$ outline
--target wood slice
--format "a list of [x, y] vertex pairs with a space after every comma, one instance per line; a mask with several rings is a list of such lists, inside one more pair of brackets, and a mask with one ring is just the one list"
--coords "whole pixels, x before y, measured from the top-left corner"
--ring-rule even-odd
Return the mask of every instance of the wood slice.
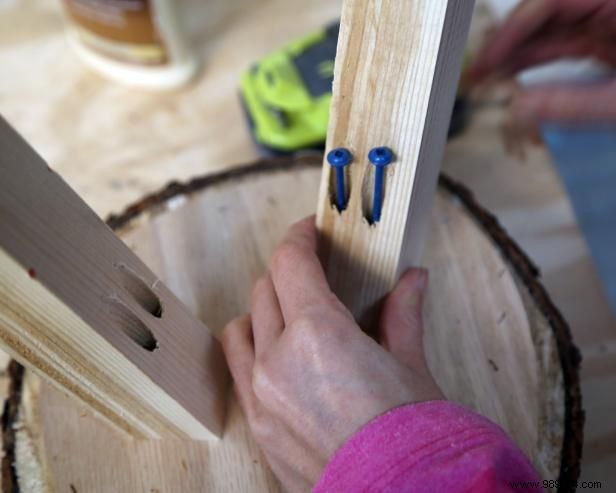
[[[443, 177], [431, 220], [431, 233], [424, 260], [432, 275], [426, 310], [426, 342], [429, 364], [446, 395], [499, 423], [531, 458], [543, 479], [560, 479], [558, 491], [573, 491], [579, 472], [583, 419], [578, 378], [579, 355], [571, 340], [569, 329], [537, 280], [537, 270], [491, 215], [478, 206], [467, 189]], [[267, 160], [215, 176], [202, 177], [185, 184], [173, 184], [108, 220], [121, 237], [212, 330], [220, 331], [228, 320], [246, 310], [252, 284], [264, 271], [272, 251], [290, 224], [314, 211], [320, 175], [321, 156]], [[131, 440], [36, 377], [13, 363], [11, 395], [3, 417], [5, 458], [3, 462], [3, 483], [7, 491], [111, 492], [241, 492], [278, 491], [277, 483], [251, 437], [233, 396], [223, 441], [216, 443], [168, 441], [143, 441]]]

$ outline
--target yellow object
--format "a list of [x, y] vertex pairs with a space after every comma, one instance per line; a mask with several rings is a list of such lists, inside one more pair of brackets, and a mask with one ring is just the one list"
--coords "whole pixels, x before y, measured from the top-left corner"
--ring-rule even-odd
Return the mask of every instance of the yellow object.
[[323, 145], [326, 136], [330, 103], [332, 95], [331, 90], [339, 25], [335, 23], [322, 30], [297, 40], [264, 58], [243, 74], [240, 83], [241, 96], [256, 142], [261, 146], [271, 151], [284, 153]]

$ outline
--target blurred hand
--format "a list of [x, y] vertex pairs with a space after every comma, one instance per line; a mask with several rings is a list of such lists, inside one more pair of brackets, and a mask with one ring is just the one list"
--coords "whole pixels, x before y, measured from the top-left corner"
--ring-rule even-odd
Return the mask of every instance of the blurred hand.
[[444, 398], [429, 372], [424, 358], [422, 336], [422, 303], [427, 281], [427, 272], [413, 269], [406, 273], [386, 300], [381, 317], [380, 330], [381, 346], [362, 332], [349, 312], [331, 291], [316, 253], [316, 235], [313, 217], [293, 225], [272, 258], [269, 274], [257, 282], [252, 293], [251, 315], [231, 321], [224, 330], [222, 340], [241, 406], [253, 433], [275, 474], [288, 491], [308, 491], [317, 481], [323, 469], [336, 450], [362, 426], [387, 411], [403, 404]]
[[[466, 83], [477, 84], [495, 78], [509, 77], [526, 68], [561, 58], [593, 58], [616, 67], [616, 0], [523, 0], [500, 28], [491, 33], [464, 78]], [[514, 97], [512, 112], [515, 120], [531, 122], [577, 122], [588, 121], [603, 122], [616, 121], [616, 78], [604, 83], [582, 87], [564, 85], [525, 89]]]

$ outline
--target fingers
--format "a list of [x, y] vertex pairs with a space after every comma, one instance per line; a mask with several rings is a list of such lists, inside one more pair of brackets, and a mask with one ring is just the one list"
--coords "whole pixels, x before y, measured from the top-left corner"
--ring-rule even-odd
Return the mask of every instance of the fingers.
[[514, 119], [519, 122], [548, 123], [552, 122], [567, 123], [576, 123], [587, 122], [591, 123], [612, 122], [616, 120], [616, 80], [604, 84], [579, 87], [545, 87], [525, 90], [514, 98], [512, 104], [511, 111]]
[[284, 327], [284, 323], [272, 280], [270, 276], [267, 275], [256, 283], [252, 293], [251, 308], [251, 314], [256, 358], [260, 359], [263, 355], [272, 345], [280, 335]]
[[285, 323], [289, 324], [296, 320], [317, 310], [321, 312], [332, 304], [332, 295], [322, 267], [316, 253], [316, 230], [313, 216], [298, 222], [290, 228], [285, 238], [274, 254], [271, 264], [271, 274], [275, 290]]
[[397, 285], [385, 301], [381, 317], [380, 329], [381, 343], [399, 362], [410, 368], [416, 369], [426, 367], [423, 346], [423, 328], [422, 311], [424, 295], [428, 281], [428, 272], [423, 269], [411, 269], [402, 276]]
[[501, 61], [499, 69], [499, 75], [504, 77], [513, 75], [527, 68], [532, 67], [561, 58], [583, 58], [592, 56], [601, 52], [601, 47], [596, 44], [588, 36], [572, 34], [567, 32], [556, 32], [552, 35], [548, 34], [543, 34], [538, 38], [529, 40], [526, 44], [506, 59]]
[[[584, 37], [586, 45], [596, 34], [587, 30], [596, 31], [595, 26], [604, 24], [606, 19], [613, 19], [610, 11], [606, 7], [606, 0], [525, 0], [514, 10], [500, 27], [496, 29], [486, 39], [474, 62], [464, 75], [464, 80], [471, 84], [478, 84], [495, 75], [501, 76], [510, 74], [514, 67], [510, 66], [511, 61], [519, 55], [520, 51], [534, 52], [536, 47], [540, 47], [548, 37], [556, 36], [562, 39], [563, 44], [568, 44], [567, 38], [576, 37]], [[549, 59], [546, 51], [538, 61], [547, 61], [564, 55], [556, 53]], [[528, 61], [524, 66], [530, 66]]]
[[525, 0], [515, 8], [503, 25], [496, 30], [489, 36], [476, 57], [474, 63], [468, 70], [464, 78], [472, 83], [480, 83], [500, 69], [501, 63], [509, 58], [516, 50], [520, 46], [543, 26], [551, 16], [556, 8], [554, 0]]
[[239, 402], [246, 416], [249, 417], [255, 415], [257, 401], [252, 386], [252, 377], [255, 360], [255, 355], [250, 318], [249, 316], [244, 316], [232, 321], [224, 328], [221, 339], [222, 344], [229, 368], [236, 386]]

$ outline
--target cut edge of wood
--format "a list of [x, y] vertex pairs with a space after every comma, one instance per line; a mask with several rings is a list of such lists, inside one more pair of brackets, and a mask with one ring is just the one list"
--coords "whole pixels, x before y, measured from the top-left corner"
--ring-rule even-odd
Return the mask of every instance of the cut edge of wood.
[[80, 400], [123, 430], [138, 438], [176, 437], [182, 439], [217, 440], [222, 436], [230, 377], [220, 343], [203, 323], [190, 312], [70, 187], [16, 131], [0, 116], [0, 211], [0, 344], [9, 355], [54, 383], [65, 393]]
[[[580, 353], [573, 341], [569, 326], [541, 283], [539, 270], [500, 224], [495, 216], [478, 204], [473, 194], [463, 185], [442, 174], [438, 184], [460, 201], [472, 218], [478, 222], [522, 282], [541, 313], [549, 324], [557, 344], [558, 355], [563, 376], [563, 384], [565, 395], [565, 413], [558, 493], [575, 492], [575, 484], [580, 474], [580, 464], [582, 452], [584, 417], [579, 379]], [[263, 159], [254, 163], [237, 166], [224, 172], [196, 177], [186, 182], [172, 182], [158, 191], [147, 195], [126, 208], [121, 214], [108, 216], [106, 222], [114, 230], [130, 227], [131, 223], [146, 214], [162, 210], [171, 199], [192, 195], [208, 187], [229, 180], [266, 172], [284, 172], [290, 168], [299, 169], [306, 167], [322, 167], [322, 155], [318, 153], [306, 153], [301, 155]], [[18, 475], [15, 468], [17, 433], [16, 427], [19, 422], [24, 374], [24, 368], [14, 360], [9, 365], [8, 374], [10, 385], [2, 416], [3, 456], [2, 463], [2, 484], [7, 493], [19, 493]]]
[[438, 184], [458, 198], [472, 216], [490, 236], [505, 258], [515, 271], [539, 309], [550, 325], [556, 341], [563, 377], [563, 385], [565, 392], [565, 419], [558, 492], [575, 492], [576, 482], [580, 475], [585, 415], [582, 405], [579, 371], [582, 358], [579, 350], [575, 344], [569, 327], [559, 309], [555, 306], [545, 288], [539, 280], [540, 270], [520, 247], [515, 240], [510, 237], [494, 215], [478, 204], [473, 193], [462, 184], [442, 174]]

